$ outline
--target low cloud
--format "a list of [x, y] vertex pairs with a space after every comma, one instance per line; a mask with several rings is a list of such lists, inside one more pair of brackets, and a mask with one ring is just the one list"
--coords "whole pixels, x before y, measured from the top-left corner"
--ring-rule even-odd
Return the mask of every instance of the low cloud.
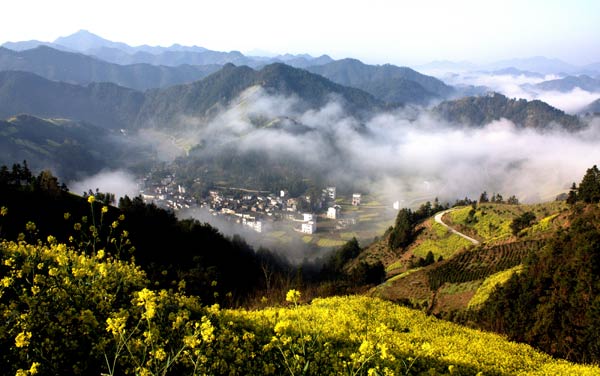
[[561, 77], [554, 75], [547, 75], [543, 77], [520, 75], [492, 75], [485, 73], [464, 73], [445, 76], [445, 78], [449, 84], [455, 84], [481, 86], [485, 86], [510, 98], [522, 98], [528, 100], [538, 99], [547, 103], [570, 114], [575, 114], [579, 112], [592, 102], [600, 97], [600, 92], [590, 92], [577, 87], [570, 91], [566, 92], [542, 90], [533, 86], [544, 81], [559, 79]]
[[108, 193], [106, 192], [114, 193], [117, 200], [126, 195], [133, 197], [139, 195], [139, 185], [132, 174], [123, 170], [116, 170], [112, 171], [103, 171], [95, 175], [83, 179], [79, 181], [71, 182], [69, 185], [71, 191], [77, 194], [81, 194], [90, 190], [95, 191], [97, 187], [101, 191], [99, 192]]
[[346, 113], [340, 103], [332, 102], [321, 109], [298, 113], [285, 111], [286, 119], [291, 119], [305, 127], [303, 132], [290, 132], [284, 127], [255, 127], [250, 118], [278, 119], [283, 113], [270, 111], [284, 103], [293, 103], [294, 99], [270, 96], [264, 93], [254, 92], [252, 97], [258, 101], [245, 100], [243, 111], [238, 106], [230, 109], [197, 133], [200, 138], [208, 142], [217, 153], [221, 142], [233, 143], [238, 150], [268, 152], [271, 157], [292, 156], [309, 166], [322, 166], [326, 171], [327, 181], [363, 186], [366, 191], [383, 194], [390, 200], [403, 199], [407, 202], [418, 196], [440, 197], [449, 200], [466, 196], [476, 197], [484, 190], [517, 195], [526, 202], [550, 199], [567, 188], [570, 183], [579, 180], [586, 169], [600, 160], [600, 150], [597, 146], [600, 139], [600, 132], [597, 120], [581, 133], [571, 133], [555, 128], [543, 131], [520, 129], [507, 120], [493, 122], [481, 128], [458, 128], [430, 116], [425, 111], [415, 119], [401, 111], [381, 113], [362, 123]]

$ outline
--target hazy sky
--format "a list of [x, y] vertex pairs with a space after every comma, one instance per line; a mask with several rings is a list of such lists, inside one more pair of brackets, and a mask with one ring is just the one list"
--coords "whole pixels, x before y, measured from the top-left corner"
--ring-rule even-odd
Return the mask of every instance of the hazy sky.
[[105, 38], [130, 44], [170, 45], [174, 43], [200, 46], [220, 51], [238, 50], [245, 52], [257, 49], [277, 53], [309, 53], [313, 55], [328, 54], [335, 58], [355, 57], [369, 63], [419, 64], [435, 60], [467, 60], [483, 62], [508, 58], [540, 55], [557, 58], [576, 64], [600, 62], [600, 0], [440, 0], [398, 1], [312, 0], [294, 1], [274, 0], [212, 1], [98, 0], [14, 0], [4, 2], [2, 8], [3, 17], [0, 23], [0, 43], [33, 39], [48, 41], [71, 34], [80, 29], [86, 29]]

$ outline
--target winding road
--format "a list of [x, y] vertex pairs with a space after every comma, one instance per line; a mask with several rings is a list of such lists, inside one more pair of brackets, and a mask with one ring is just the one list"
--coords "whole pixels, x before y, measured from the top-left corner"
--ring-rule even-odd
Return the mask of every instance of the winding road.
[[469, 241], [475, 245], [479, 245], [480, 243], [479, 241], [464, 234], [460, 232], [449, 226], [442, 221], [442, 218], [445, 214], [457, 209], [449, 209], [444, 211], [443, 211], [435, 215], [435, 221], [448, 229], [453, 233], [464, 238], [465, 239]]

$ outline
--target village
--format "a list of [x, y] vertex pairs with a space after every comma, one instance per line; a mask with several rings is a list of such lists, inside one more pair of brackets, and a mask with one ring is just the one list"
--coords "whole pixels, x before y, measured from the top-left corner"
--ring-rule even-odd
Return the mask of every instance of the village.
[[283, 189], [276, 193], [238, 188], [225, 187], [209, 190], [207, 194], [201, 197], [194, 197], [188, 193], [187, 189], [178, 183], [174, 175], [170, 174], [160, 178], [153, 177], [149, 174], [140, 181], [141, 188], [140, 193], [145, 202], [175, 211], [198, 207], [206, 209], [211, 214], [259, 233], [263, 232], [267, 224], [284, 223], [300, 234], [311, 235], [323, 230], [329, 233], [351, 229], [359, 220], [356, 210], [343, 210], [344, 207], [351, 206], [355, 208], [361, 207], [362, 193], [353, 193], [350, 197], [338, 198], [337, 187], [331, 186], [321, 190], [320, 195], [290, 197], [289, 192]]

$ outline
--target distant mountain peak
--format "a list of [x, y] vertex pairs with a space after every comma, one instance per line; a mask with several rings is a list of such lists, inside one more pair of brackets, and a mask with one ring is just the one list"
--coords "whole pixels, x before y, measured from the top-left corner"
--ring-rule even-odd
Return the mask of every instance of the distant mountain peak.
[[58, 38], [53, 42], [55, 43], [80, 52], [97, 48], [106, 47], [114, 47], [121, 48], [124, 46], [128, 46], [122, 43], [115, 43], [101, 37], [86, 30], [82, 29], [70, 35]]

